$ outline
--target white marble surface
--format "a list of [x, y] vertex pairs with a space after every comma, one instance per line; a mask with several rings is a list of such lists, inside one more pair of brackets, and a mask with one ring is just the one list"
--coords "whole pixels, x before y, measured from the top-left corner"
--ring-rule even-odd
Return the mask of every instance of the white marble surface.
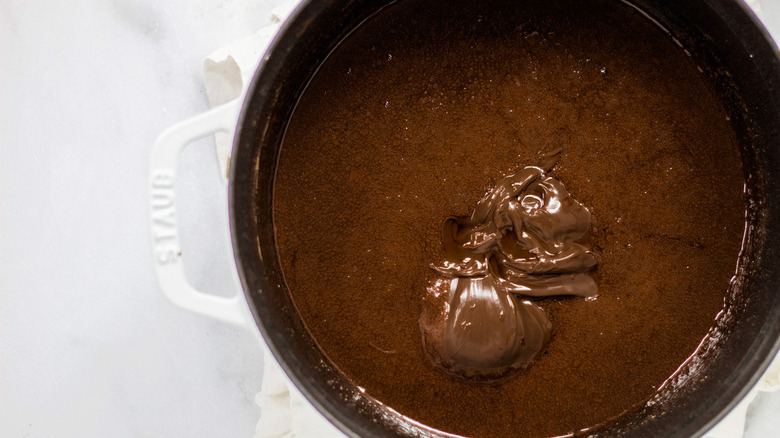
[[[153, 273], [148, 238], [146, 180], [150, 147], [161, 129], [208, 109], [201, 76], [202, 59], [212, 51], [267, 24], [268, 11], [280, 0], [56, 1], [3, 0], [0, 4], [0, 259], [0, 437], [251, 437], [260, 412], [252, 401], [261, 384], [262, 353], [252, 335], [176, 308], [161, 295]], [[179, 205], [186, 267], [195, 285], [209, 292], [232, 294], [223, 210], [224, 197], [212, 148], [205, 142], [187, 149], [182, 160]], [[780, 436], [780, 393], [761, 395], [749, 412], [747, 431], [749, 437]], [[762, 0], [769, 28], [780, 36], [780, 0]]]

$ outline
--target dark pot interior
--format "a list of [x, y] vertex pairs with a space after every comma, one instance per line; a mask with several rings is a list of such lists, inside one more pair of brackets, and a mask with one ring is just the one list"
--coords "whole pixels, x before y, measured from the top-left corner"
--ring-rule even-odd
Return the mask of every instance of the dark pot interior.
[[[746, 172], [749, 226], [741, 259], [742, 270], [729, 293], [727, 314], [721, 320], [712, 337], [656, 399], [597, 432], [597, 436], [699, 436], [711, 427], [754, 385], [780, 346], [780, 202], [780, 60], [776, 47], [763, 28], [741, 2], [721, 0], [686, 1], [666, 0], [635, 0], [630, 2], [674, 36], [713, 80], [725, 102], [741, 142], [743, 166]], [[351, 436], [440, 436], [383, 408], [364, 395], [333, 367], [320, 351], [298, 315], [283, 280], [275, 243], [272, 215], [273, 186], [279, 149], [287, 122], [308, 81], [333, 48], [361, 22], [392, 2], [377, 0], [320, 0], [303, 2], [284, 25], [255, 77], [244, 105], [233, 150], [229, 189], [232, 238], [237, 264], [247, 299], [259, 328], [277, 360], [303, 394], [335, 425]]]

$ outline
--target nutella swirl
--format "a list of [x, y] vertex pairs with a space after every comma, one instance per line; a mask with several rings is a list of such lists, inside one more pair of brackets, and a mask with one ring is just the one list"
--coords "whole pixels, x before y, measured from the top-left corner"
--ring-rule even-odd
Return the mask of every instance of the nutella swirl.
[[590, 211], [569, 195], [562, 183], [548, 174], [559, 158], [558, 153], [546, 158], [540, 166], [530, 166], [501, 180], [477, 205], [468, 217], [449, 217], [442, 225], [442, 240], [446, 259], [431, 267], [448, 280], [440, 279], [429, 291], [428, 304], [423, 310], [420, 321], [425, 348], [435, 363], [453, 373], [466, 377], [497, 378], [514, 369], [526, 367], [542, 350], [549, 340], [552, 326], [544, 311], [530, 301], [518, 297], [540, 298], [561, 295], [593, 297], [597, 294], [597, 285], [588, 273], [597, 263], [593, 253], [578, 241], [586, 234], [590, 223]]

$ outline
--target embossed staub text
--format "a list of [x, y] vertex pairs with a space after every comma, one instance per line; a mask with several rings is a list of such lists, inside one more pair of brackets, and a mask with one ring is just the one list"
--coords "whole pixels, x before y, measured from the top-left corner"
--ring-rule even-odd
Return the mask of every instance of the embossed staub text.
[[152, 236], [152, 241], [156, 263], [163, 264], [176, 263], [179, 253], [175, 209], [175, 179], [174, 171], [170, 169], [153, 169], [151, 177], [150, 197]]

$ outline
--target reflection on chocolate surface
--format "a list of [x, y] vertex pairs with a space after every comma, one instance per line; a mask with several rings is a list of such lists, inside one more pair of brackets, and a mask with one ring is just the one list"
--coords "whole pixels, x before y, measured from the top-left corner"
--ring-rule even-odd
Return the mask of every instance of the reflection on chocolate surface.
[[[427, 299], [425, 303], [433, 308], [423, 309], [420, 324], [426, 349], [435, 363], [454, 373], [467, 377], [496, 378], [514, 369], [527, 366], [544, 347], [550, 337], [552, 326], [544, 311], [529, 301], [516, 299], [513, 294], [537, 297], [564, 295], [594, 297], [597, 292], [596, 282], [586, 273], [597, 264], [593, 253], [577, 241], [588, 231], [591, 213], [570, 195], [562, 183], [548, 174], [559, 158], [560, 151], [556, 151], [538, 167], [526, 167], [516, 174], [502, 179], [477, 205], [468, 217], [449, 217], [442, 225], [442, 238], [446, 260], [431, 266], [441, 274], [452, 279], [445, 302]], [[436, 299], [441, 288], [428, 288]]]

